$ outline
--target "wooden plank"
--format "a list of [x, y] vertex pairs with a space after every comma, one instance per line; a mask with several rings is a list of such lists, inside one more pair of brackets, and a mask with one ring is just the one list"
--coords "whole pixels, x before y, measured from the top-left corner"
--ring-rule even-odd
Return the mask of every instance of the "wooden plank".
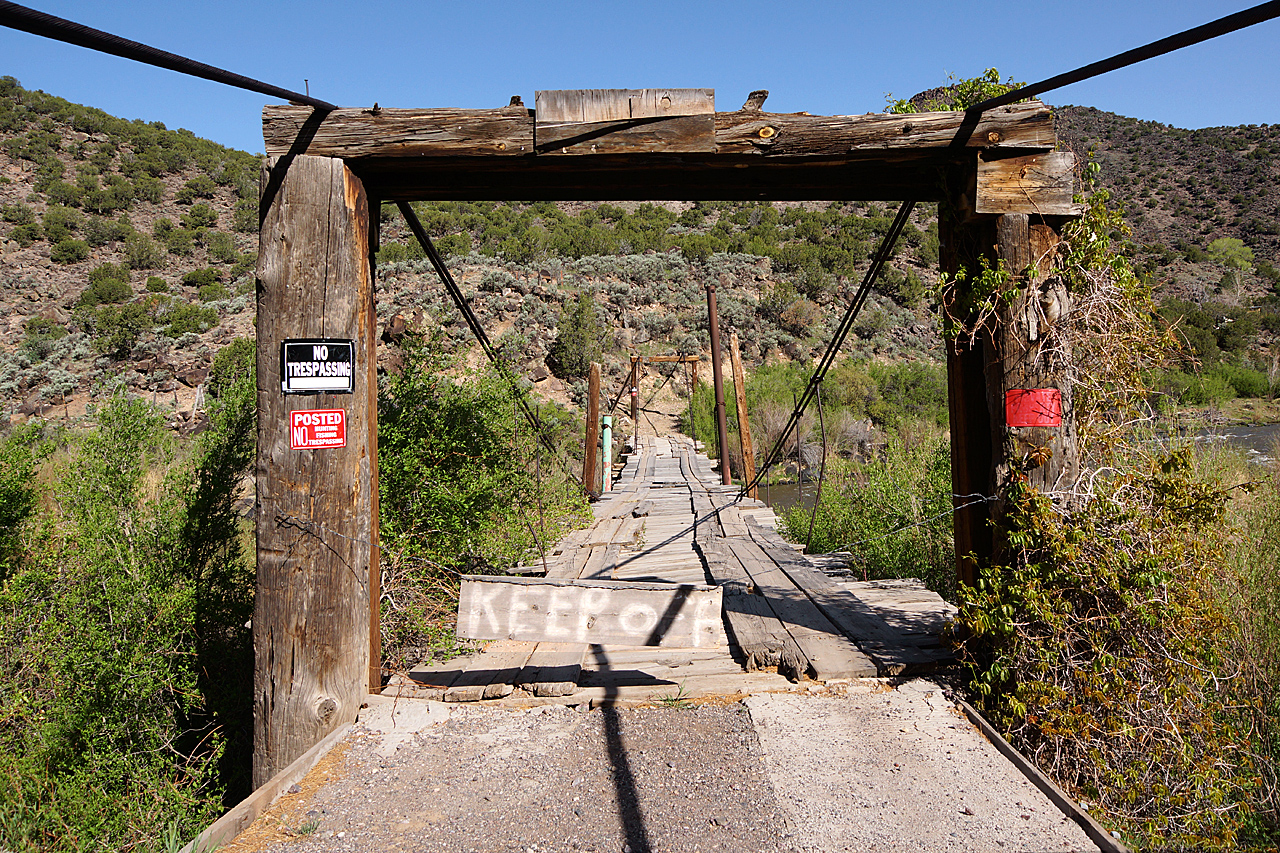
[[[1007, 214], [1011, 213], [1049, 215], [1080, 216], [1084, 207], [1073, 200], [1075, 155], [1066, 151], [1055, 151], [1041, 154], [990, 160], [980, 157], [977, 164], [976, 189], [973, 211], [977, 214]], [[1019, 272], [1027, 265], [1017, 266], [1010, 262], [1011, 269]]]
[[581, 89], [577, 90], [548, 90], [535, 92], [536, 121], [538, 125], [616, 121], [640, 118], [715, 114], [714, 89]]
[[569, 580], [463, 575], [459, 599], [458, 636], [479, 639], [504, 638], [515, 640], [666, 646], [699, 647], [716, 645], [721, 603], [721, 590], [704, 586], [598, 580]]
[[489, 645], [481, 652], [473, 657], [451, 686], [443, 694], [443, 702], [465, 702], [497, 698], [511, 694], [516, 679], [534, 650], [536, 643], [500, 640]]
[[602, 481], [598, 471], [598, 445], [600, 441], [600, 417], [599, 413], [601, 368], [599, 363], [591, 362], [589, 366], [586, 422], [585, 427], [583, 472], [582, 482], [587, 492], [596, 495], [602, 493]]
[[804, 113], [780, 114], [745, 111], [716, 114], [717, 153], [761, 154], [771, 157], [851, 154], [855, 153], [938, 148], [1027, 149], [1052, 149], [1056, 143], [1051, 111], [1042, 102], [1032, 101], [988, 111], [973, 126], [967, 126], [965, 113], [952, 111], [896, 115], [870, 114], [855, 116], [814, 116]]
[[814, 604], [754, 543], [748, 540], [727, 540], [728, 545], [750, 576], [757, 591], [766, 601], [808, 660], [811, 674], [816, 680], [872, 676], [877, 675], [877, 668]]
[[528, 689], [537, 696], [560, 696], [572, 694], [576, 690], [584, 658], [589, 648], [587, 644], [567, 643], [544, 643], [538, 644], [517, 679], [517, 684]]
[[715, 121], [713, 115], [695, 116], [664, 118], [644, 118], [619, 121], [544, 126], [538, 123], [535, 132], [535, 149], [539, 155], [619, 155], [658, 152], [665, 154], [682, 153], [713, 153], [715, 149]]
[[506, 157], [531, 154], [534, 147], [534, 120], [528, 109], [522, 106], [485, 110], [453, 109], [340, 109], [324, 114], [305, 106], [267, 105], [263, 110], [263, 135], [268, 157], [284, 156], [296, 146], [309, 155], [351, 158], [378, 156], [438, 157], [442, 156], [475, 155]]
[[780, 673], [797, 679], [809, 670], [808, 661], [795, 642], [773, 613], [764, 599], [754, 594], [751, 578], [730, 550], [725, 540], [712, 537], [699, 545], [707, 565], [707, 570], [716, 584], [724, 590], [723, 613], [733, 641], [742, 652], [744, 665], [748, 672], [776, 665]]
[[[338, 727], [354, 721], [379, 662], [372, 656], [370, 570], [376, 559], [377, 515], [376, 474], [376, 327], [369, 236], [369, 204], [360, 180], [339, 160], [305, 156], [264, 166], [262, 185], [267, 211], [260, 233], [257, 329], [257, 578], [254, 617], [254, 785], [261, 785]], [[284, 338], [342, 338], [356, 341], [354, 394], [282, 395], [280, 385], [280, 348]], [[292, 410], [341, 409], [346, 413], [346, 447], [293, 451], [288, 426]]]
[[[988, 111], [973, 128], [964, 127], [964, 113], [948, 112], [901, 115], [820, 116], [743, 111], [714, 113], [714, 151], [720, 159], [730, 160], [730, 155], [766, 155], [771, 160], [825, 156], [877, 156], [887, 152], [925, 152], [949, 149], [957, 142], [970, 149], [1051, 150], [1056, 143], [1050, 110], [1038, 101]], [[319, 156], [371, 159], [473, 157], [501, 160], [533, 152], [535, 118], [522, 106], [485, 110], [446, 108], [420, 109], [340, 109], [323, 115], [307, 106], [269, 106], [263, 109], [263, 134], [268, 156], [281, 156], [291, 151]], [[643, 178], [643, 164], [637, 163], [637, 178]], [[541, 124], [545, 114], [540, 106], [536, 121]], [[581, 118], [576, 123], [610, 120]], [[635, 119], [629, 114], [612, 120]]]
[[939, 656], [920, 649], [898, 631], [894, 630], [876, 610], [853, 593], [811, 566], [795, 552], [782, 546], [760, 527], [751, 530], [754, 542], [843, 634], [856, 641], [862, 650], [875, 661], [881, 675], [897, 675], [931, 670], [936, 667]]
[[541, 154], [619, 154], [659, 151], [666, 153], [709, 153], [715, 151], [714, 89], [658, 90], [606, 90], [539, 91], [535, 95], [536, 108], [535, 149]]

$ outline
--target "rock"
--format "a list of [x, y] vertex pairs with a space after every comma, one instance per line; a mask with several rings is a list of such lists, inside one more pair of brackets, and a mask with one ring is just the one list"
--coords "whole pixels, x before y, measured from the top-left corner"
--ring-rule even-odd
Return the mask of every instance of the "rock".
[[397, 313], [388, 321], [384, 328], [381, 339], [384, 343], [393, 344], [399, 344], [408, 333], [408, 324], [403, 314]]
[[529, 377], [532, 382], [540, 382], [550, 377], [550, 373], [544, 365], [538, 365], [530, 372]]
[[184, 386], [190, 388], [195, 388], [206, 383], [208, 379], [210, 371], [205, 368], [193, 368], [176, 374], [176, 379]]

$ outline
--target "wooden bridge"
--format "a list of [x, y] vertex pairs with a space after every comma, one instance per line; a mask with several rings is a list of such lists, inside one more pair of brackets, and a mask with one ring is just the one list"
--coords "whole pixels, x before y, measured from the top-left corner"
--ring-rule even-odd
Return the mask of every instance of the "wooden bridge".
[[[779, 536], [773, 511], [758, 501], [739, 499], [737, 487], [721, 485], [721, 477], [687, 437], [640, 437], [610, 492], [594, 505], [595, 522], [560, 541], [546, 563], [522, 568], [524, 572], [544, 574], [547, 584], [625, 581], [644, 586], [614, 586], [616, 590], [712, 585], [719, 589], [722, 611], [710, 641], [686, 648], [630, 642], [587, 643], [497, 639], [472, 657], [421, 667], [396, 677], [384, 693], [456, 702], [498, 700], [505, 704], [573, 703], [618, 704], [791, 689], [799, 680], [825, 681], [929, 671], [949, 656], [938, 635], [955, 609], [915, 580], [852, 582], [833, 579]], [[471, 599], [464, 590], [459, 621], [466, 621]], [[501, 585], [502, 580], [475, 578], [475, 584]]]

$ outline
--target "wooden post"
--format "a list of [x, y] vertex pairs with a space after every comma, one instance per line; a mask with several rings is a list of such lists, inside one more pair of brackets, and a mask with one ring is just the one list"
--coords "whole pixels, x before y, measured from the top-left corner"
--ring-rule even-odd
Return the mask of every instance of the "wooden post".
[[599, 407], [601, 367], [599, 363], [591, 362], [589, 367], [587, 408], [583, 471], [583, 484], [589, 493], [598, 493], [599, 478], [597, 472], [597, 446], [599, 442], [600, 413]]
[[[1068, 367], [1070, 356], [1069, 344], [1054, 328], [1065, 326], [1071, 298], [1062, 281], [1049, 275], [1058, 241], [1057, 218], [1034, 217], [1020, 211], [990, 216], [972, 216], [965, 223], [948, 216], [940, 219], [944, 271], [953, 274], [961, 267], [973, 274], [984, 257], [993, 269], [1001, 263], [1018, 285], [1016, 298], [1000, 307], [996, 323], [988, 323], [976, 336], [962, 335], [947, 342], [957, 571], [960, 582], [974, 585], [982, 568], [1001, 558], [1005, 490], [1016, 468], [1023, 468], [1030, 484], [1043, 492], [1070, 491], [1080, 471]], [[955, 313], [963, 302], [962, 284], [950, 295], [948, 309]]]
[[[738, 335], [735, 330], [730, 337], [730, 351], [739, 428], [743, 458], [743, 473], [744, 483], [752, 483], [756, 473], [752, 438], [750, 429], [745, 388], [745, 377], [740, 352]], [[748, 496], [753, 499], [758, 499], [758, 486], [752, 486]]]
[[716, 285], [708, 283], [707, 288], [709, 329], [711, 340], [713, 379], [720, 468], [723, 485], [731, 485], [731, 473], [729, 454], [721, 358], [722, 360], [716, 301]]
[[[264, 167], [262, 184], [267, 208], [261, 225], [258, 270], [257, 351], [258, 442], [257, 472], [257, 580], [253, 629], [255, 652], [253, 781], [257, 788], [334, 730], [355, 720], [377, 663], [371, 660], [371, 613], [377, 606], [371, 581], [377, 573], [376, 339], [368, 205], [361, 181], [337, 158], [300, 156]], [[353, 341], [353, 393], [282, 394], [281, 343], [287, 339], [349, 339]], [[303, 450], [291, 448], [291, 412], [339, 410], [345, 423], [345, 446]]]
[[639, 357], [632, 354], [631, 359], [630, 388], [630, 413], [633, 427], [632, 450], [638, 449], [639, 414], [638, 393], [639, 369]]
[[698, 368], [700, 360], [700, 356], [693, 360], [691, 364], [690, 391], [690, 398], [689, 402], [690, 414], [690, 425], [691, 439], [694, 443], [695, 450], [698, 439], [697, 438], [695, 422], [695, 408], [694, 399], [698, 385]]

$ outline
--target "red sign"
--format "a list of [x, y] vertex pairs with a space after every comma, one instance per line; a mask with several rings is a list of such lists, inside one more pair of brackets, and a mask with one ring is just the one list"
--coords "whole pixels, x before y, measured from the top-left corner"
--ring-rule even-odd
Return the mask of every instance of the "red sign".
[[322, 448], [345, 448], [346, 435], [345, 410], [304, 410], [290, 412], [290, 443], [292, 449], [308, 450]]
[[1062, 409], [1061, 392], [1057, 389], [1014, 389], [1006, 392], [1006, 425], [1010, 427], [1059, 427], [1062, 423]]

